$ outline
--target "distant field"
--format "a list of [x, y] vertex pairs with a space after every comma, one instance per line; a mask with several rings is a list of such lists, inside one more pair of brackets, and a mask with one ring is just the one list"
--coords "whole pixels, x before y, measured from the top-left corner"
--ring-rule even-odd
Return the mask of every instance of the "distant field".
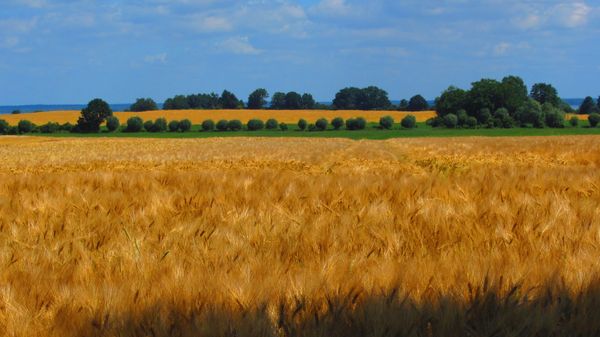
[[[434, 111], [414, 112], [384, 111], [368, 111], [346, 110], [333, 111], [329, 110], [156, 110], [158, 111], [136, 112], [115, 112], [115, 117], [116, 115], [123, 124], [129, 118], [133, 116], [139, 116], [146, 120], [150, 119], [154, 120], [161, 117], [172, 120], [190, 119], [194, 124], [198, 124], [207, 119], [212, 119], [216, 121], [220, 119], [227, 119], [225, 120], [238, 119], [245, 123], [250, 119], [255, 118], [266, 120], [270, 118], [276, 118], [279, 122], [290, 123], [296, 123], [301, 117], [312, 123], [320, 118], [325, 118], [332, 119], [336, 117], [341, 117], [345, 119], [356, 117], [363, 117], [372, 122], [378, 122], [380, 117], [390, 115], [399, 122], [405, 116], [411, 114], [416, 116], [418, 122], [423, 122], [436, 115]], [[16, 115], [0, 115], [0, 119], [4, 119], [11, 124], [14, 125], [20, 121], [26, 119], [36, 124], [43, 124], [49, 122], [67, 123], [65, 122], [75, 123], [80, 115], [80, 111], [57, 111], [53, 112], [24, 113]]]
[[69, 139], [5, 136], [0, 141], [0, 336], [26, 337], [149, 336], [251, 337], [480, 336], [597, 336], [600, 329], [600, 209], [600, 168], [599, 136], [507, 138], [457, 138], [356, 141], [345, 139], [252, 138], [170, 139]]

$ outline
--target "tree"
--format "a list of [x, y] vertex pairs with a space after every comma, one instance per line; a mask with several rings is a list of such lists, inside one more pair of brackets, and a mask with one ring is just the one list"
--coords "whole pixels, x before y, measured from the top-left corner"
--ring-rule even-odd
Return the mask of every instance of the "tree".
[[141, 112], [146, 111], [159, 110], [158, 109], [157, 105], [153, 99], [149, 98], [138, 98], [135, 103], [130, 106], [130, 111], [135, 112]]
[[458, 123], [458, 119], [456, 115], [452, 113], [449, 113], [443, 117], [443, 121], [444, 125], [448, 128], [456, 128], [456, 127]]
[[599, 125], [597, 124], [600, 124], [600, 114], [596, 113], [593, 113], [588, 116], [588, 120], [591, 127], [595, 127]]
[[266, 129], [271, 130], [276, 129], [279, 125], [278, 121], [275, 119], [271, 118], [266, 121], [265, 126]]
[[287, 109], [294, 110], [301, 109], [303, 105], [302, 96], [296, 92], [291, 91], [293, 92], [288, 92], [285, 96], [285, 108]]
[[600, 95], [597, 100], [597, 106], [600, 111]]
[[552, 85], [544, 83], [538, 83], [534, 84], [531, 90], [530, 97], [537, 101], [541, 104], [549, 103], [556, 107], [560, 106], [560, 99], [558, 95], [557, 91]]
[[17, 126], [19, 134], [29, 133], [33, 131], [35, 127], [35, 125], [31, 122], [28, 120], [23, 120], [19, 121]]
[[300, 119], [297, 124], [299, 129], [302, 131], [303, 131], [307, 128], [307, 124], [308, 124], [306, 120], [304, 119]]
[[107, 117], [112, 116], [113, 113], [110, 107], [106, 102], [98, 98], [93, 100], [88, 103], [87, 107], [81, 110], [81, 115], [78, 120], [77, 125], [77, 130], [81, 132], [98, 132], [100, 129], [100, 125], [104, 122]]
[[587, 96], [581, 104], [578, 111], [579, 114], [588, 114], [596, 112], [599, 112], [598, 107], [591, 96]]
[[539, 102], [533, 99], [528, 99], [522, 106], [518, 108], [514, 115], [514, 119], [522, 126], [526, 126], [528, 124], [539, 128], [544, 126], [544, 115], [542, 111], [542, 107]]
[[452, 86], [451, 86], [443, 92], [440, 97], [436, 98], [435, 103], [437, 115], [441, 117], [451, 113], [455, 113], [459, 110], [465, 108], [467, 99], [467, 93], [465, 90]]
[[285, 109], [286, 105], [286, 94], [282, 92], [277, 92], [273, 94], [271, 102], [271, 108], [273, 109], [280, 110]]
[[180, 123], [178, 120], [173, 120], [169, 122], [168, 127], [169, 131], [171, 132], [175, 132], [179, 131]]
[[362, 93], [359, 97], [358, 106], [363, 110], [378, 110], [387, 109], [392, 105], [388, 97], [388, 93], [386, 91], [375, 86], [369, 86], [369, 87], [362, 89]]
[[204, 120], [202, 123], [202, 130], [205, 131], [213, 131], [215, 127], [215, 125], [214, 121], [209, 119], [210, 120]]
[[409, 102], [405, 99], [402, 99], [399, 104], [398, 109], [401, 111], [407, 111], [408, 109]]
[[428, 103], [424, 97], [420, 95], [414, 95], [410, 100], [407, 107], [407, 110], [412, 111], [421, 111], [426, 110], [430, 107]]
[[176, 95], [175, 97], [167, 99], [164, 103], [163, 105], [163, 109], [166, 110], [179, 110], [190, 109], [189, 103], [187, 97], [183, 95]]
[[307, 93], [304, 93], [302, 96], [301, 100], [302, 102], [302, 108], [305, 109], [314, 109], [316, 103], [312, 95]]
[[126, 132], [139, 132], [142, 130], [143, 126], [143, 119], [137, 116], [135, 116], [128, 119], [127, 122]]
[[359, 103], [358, 105], [359, 96], [361, 96], [361, 89], [354, 87], [346, 87], [348, 88], [341, 89], [336, 95], [333, 101], [333, 105], [335, 109], [359, 109]]
[[250, 119], [247, 124], [247, 128], [249, 131], [253, 131], [262, 130], [264, 127], [264, 123], [262, 120], [258, 119]]
[[113, 116], [109, 116], [106, 120], [106, 125], [109, 132], [113, 132], [117, 130], [119, 128], [120, 124], [120, 123], [119, 119]]
[[10, 127], [8, 123], [4, 120], [0, 120], [0, 135], [7, 134]]
[[527, 87], [524, 82], [520, 77], [514, 76], [508, 76], [502, 79], [501, 86], [501, 106], [505, 107], [509, 112], [510, 114], [514, 114], [528, 99], [528, 91]]
[[216, 125], [217, 130], [220, 131], [227, 131], [228, 127], [228, 120], [219, 120]]
[[467, 99], [465, 108], [470, 116], [476, 116], [481, 109], [487, 108], [494, 111], [500, 108], [504, 108], [503, 104], [503, 92], [501, 83], [492, 79], [484, 79], [472, 83], [472, 86], [470, 90], [467, 94]]
[[344, 121], [341, 117], [337, 117], [333, 119], [331, 123], [333, 127], [335, 130], [339, 130], [343, 125], [344, 127]]
[[257, 89], [249, 95], [248, 100], [248, 109], [263, 109], [264, 107], [267, 103], [266, 98], [270, 97], [266, 89], [260, 88], [261, 89]]
[[188, 132], [190, 129], [191, 131], [192, 123], [189, 119], [184, 119], [179, 122], [179, 130], [182, 132]]
[[226, 90], [224, 90], [220, 97], [219, 102], [222, 108], [225, 109], [238, 109], [240, 104], [240, 102], [234, 94]]
[[385, 117], [381, 117], [379, 121], [379, 124], [382, 129], [386, 129], [389, 130], [393, 128], [394, 123], [394, 119], [390, 116], [383, 116]]
[[416, 117], [413, 115], [406, 115], [401, 121], [401, 126], [404, 128], [411, 129], [416, 127]]
[[325, 131], [327, 128], [329, 123], [327, 119], [323, 118], [319, 119], [318, 119], [315, 124], [316, 128], [321, 131]]

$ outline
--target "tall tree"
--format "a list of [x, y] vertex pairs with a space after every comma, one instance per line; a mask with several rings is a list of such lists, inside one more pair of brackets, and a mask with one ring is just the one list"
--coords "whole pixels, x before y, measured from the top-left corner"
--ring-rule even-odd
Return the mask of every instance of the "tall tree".
[[307, 93], [304, 93], [302, 96], [302, 108], [305, 109], [314, 109], [316, 103], [312, 95]]
[[465, 90], [458, 88], [454, 86], [451, 86], [443, 92], [440, 97], [436, 98], [435, 103], [436, 111], [438, 116], [442, 117], [450, 113], [455, 114], [461, 109], [465, 109], [467, 100], [467, 93]]
[[260, 89], [257, 89], [249, 95], [248, 100], [248, 109], [263, 109], [264, 107], [267, 103], [266, 98], [270, 97], [267, 91], [267, 90], [263, 88], [258, 88]]
[[348, 88], [341, 89], [336, 95], [333, 101], [334, 108], [339, 109], [359, 109], [358, 101], [361, 94], [361, 89], [354, 87], [346, 87]]
[[514, 114], [518, 109], [520, 107], [524, 105], [528, 100], [528, 91], [527, 87], [524, 82], [520, 77], [514, 76], [508, 76], [502, 79], [501, 86], [502, 94], [501, 101], [500, 105], [508, 110], [510, 114]]
[[81, 115], [78, 120], [77, 125], [77, 130], [81, 132], [98, 132], [100, 129], [100, 125], [104, 122], [107, 117], [112, 116], [113, 112], [109, 105], [101, 99], [97, 98], [89, 102], [85, 108], [81, 110]]
[[541, 104], [549, 103], [556, 107], [559, 107], [561, 101], [558, 95], [557, 90], [550, 84], [542, 83], [534, 84], [531, 90], [530, 97], [536, 100]]
[[501, 83], [493, 79], [484, 79], [472, 83], [472, 87], [467, 96], [466, 109], [469, 115], [476, 116], [479, 111], [486, 108], [491, 111], [495, 111], [500, 108], [504, 108], [503, 103], [502, 87]]
[[430, 107], [428, 103], [424, 97], [420, 95], [414, 95], [410, 100], [408, 104], [407, 109], [410, 111], [421, 111], [426, 110]]
[[240, 108], [240, 102], [234, 94], [226, 90], [224, 90], [220, 97], [219, 102], [222, 108], [225, 109], [236, 109]]
[[581, 104], [578, 111], [579, 114], [588, 114], [595, 113], [599, 112], [598, 107], [591, 96], [587, 96]]
[[188, 99], [189, 98], [184, 95], [176, 95], [175, 97], [167, 99], [164, 103], [163, 105], [163, 109], [166, 110], [177, 110], [190, 109]]
[[281, 110], [286, 108], [286, 94], [282, 92], [277, 92], [273, 94], [271, 101], [271, 108], [274, 109]]
[[392, 105], [388, 97], [388, 93], [384, 90], [375, 86], [370, 86], [361, 90], [362, 93], [359, 96], [359, 107], [364, 110], [388, 109]]
[[400, 111], [404, 111], [408, 110], [408, 107], [409, 103], [406, 99], [402, 99], [399, 104], [398, 108]]
[[152, 98], [138, 98], [135, 103], [130, 106], [130, 111], [137, 112], [150, 111], [154, 110], [158, 110], [157, 104], [155, 102]]
[[285, 97], [285, 107], [286, 109], [295, 110], [302, 108], [302, 96], [296, 92], [291, 91], [293, 92], [288, 92]]

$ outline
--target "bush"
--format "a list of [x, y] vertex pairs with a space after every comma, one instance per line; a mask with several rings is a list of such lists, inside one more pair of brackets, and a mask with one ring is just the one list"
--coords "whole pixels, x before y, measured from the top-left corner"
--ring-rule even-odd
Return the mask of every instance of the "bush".
[[308, 124], [306, 120], [302, 119], [301, 118], [298, 122], [298, 128], [302, 131], [306, 130]]
[[0, 134], [7, 134], [9, 130], [10, 127], [8, 123], [4, 120], [0, 120]]
[[457, 124], [462, 127], [466, 126], [467, 120], [469, 116], [465, 110], [462, 109], [457, 112]]
[[285, 123], [280, 123], [279, 126], [280, 130], [283, 131], [287, 131], [288, 129], [288, 125]]
[[546, 113], [545, 120], [546, 125], [551, 128], [564, 128], [565, 126], [565, 118], [564, 113], [560, 110], [555, 108], [550, 111]]
[[467, 118], [465, 124], [466, 127], [472, 129], [476, 128], [478, 123], [477, 119], [474, 117], [471, 116]]
[[120, 124], [118, 117], [110, 116], [106, 118], [106, 126], [109, 132], [113, 132], [117, 130], [119, 128]]
[[406, 115], [401, 121], [401, 126], [404, 128], [411, 129], [416, 127], [416, 117], [412, 115]]
[[381, 117], [379, 121], [379, 124], [382, 129], [388, 129], [386, 130], [392, 129], [394, 123], [394, 119], [390, 116], [383, 116], [385, 117]]
[[596, 113], [591, 113], [593, 114], [589, 114], [588, 119], [589, 123], [591, 127], [595, 127], [599, 125], [600, 123], [600, 114]]
[[491, 123], [492, 121], [492, 115], [489, 108], [482, 108], [479, 112], [476, 118], [477, 118], [478, 123], [482, 125], [487, 125]]
[[320, 131], [325, 131], [327, 128], [329, 123], [327, 119], [323, 118], [316, 120], [315, 127]]
[[308, 125], [308, 131], [311, 132], [317, 131], [317, 129], [316, 125], [311, 123], [311, 124]]
[[7, 134], [10, 135], [16, 135], [20, 132], [19, 131], [17, 126], [10, 126], [7, 131]]
[[215, 129], [215, 125], [214, 121], [209, 119], [202, 122], [202, 130], [205, 131], [212, 131]]
[[146, 131], [149, 132], [153, 132], [154, 126], [154, 122], [153, 122], [149, 120], [145, 122], [144, 122], [143, 126]]
[[60, 130], [69, 132], [73, 131], [74, 127], [74, 125], [68, 122], [66, 123], [65, 123], [60, 126]]
[[268, 119], [265, 125], [266, 129], [271, 130], [276, 129], [278, 126], [279, 125], [277, 120], [275, 119]]
[[180, 126], [180, 122], [177, 120], [173, 120], [169, 122], [168, 127], [169, 131], [171, 132], [175, 132], [179, 131]]
[[331, 123], [333, 127], [335, 130], [339, 130], [340, 128], [344, 126], [344, 121], [341, 117], [337, 117], [333, 119]]
[[346, 121], [346, 129], [349, 130], [362, 130], [366, 128], [366, 124], [367, 124], [365, 119], [361, 117], [357, 117], [359, 118], [351, 118], [347, 120]]
[[49, 134], [58, 132], [60, 128], [60, 125], [57, 123], [52, 122], [48, 122], [40, 127], [40, 132], [43, 133]]
[[569, 121], [570, 125], [573, 127], [578, 127], [579, 125], [579, 118], [575, 116], [573, 116]]
[[228, 122], [228, 129], [232, 131], [238, 131], [242, 130], [243, 125], [241, 121], [239, 120], [232, 120]]
[[142, 118], [138, 117], [139, 116], [135, 116], [130, 118], [127, 120], [127, 125], [125, 131], [128, 132], [140, 132], [142, 129], [144, 125]]
[[508, 110], [504, 108], [499, 108], [494, 114], [494, 125], [498, 127], [506, 128], [510, 128], [514, 127], [515, 122], [514, 122], [513, 118], [509, 115]]
[[14, 110], [10, 113], [13, 114], [19, 114], [22, 112], [19, 110]]
[[230, 123], [226, 120], [219, 120], [216, 125], [216, 129], [220, 131], [227, 131], [228, 127], [228, 123]]
[[436, 117], [430, 118], [426, 120], [426, 125], [433, 127], [433, 128], [442, 126], [443, 124], [444, 126], [443, 119], [444, 118], [437, 116], [439, 117]]
[[262, 120], [258, 119], [252, 119], [248, 121], [247, 126], [248, 130], [250, 131], [254, 131], [261, 130], [264, 128], [264, 124]]
[[22, 134], [25, 133], [29, 133], [33, 131], [35, 127], [33, 123], [32, 123], [28, 120], [20, 120], [18, 124], [18, 132]]
[[152, 132], [164, 132], [166, 131], [168, 127], [167, 120], [164, 118], [159, 118], [155, 120], [152, 130]]
[[191, 130], [192, 126], [192, 122], [188, 119], [184, 119], [179, 122], [179, 131], [183, 132], [187, 132]]
[[456, 128], [456, 127], [458, 123], [458, 118], [455, 114], [449, 113], [443, 117], [443, 121], [444, 125], [448, 128]]

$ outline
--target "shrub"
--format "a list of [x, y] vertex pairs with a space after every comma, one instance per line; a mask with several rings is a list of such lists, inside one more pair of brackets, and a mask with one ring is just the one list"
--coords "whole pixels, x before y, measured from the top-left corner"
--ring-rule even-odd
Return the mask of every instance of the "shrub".
[[33, 131], [35, 127], [33, 123], [32, 123], [28, 120], [20, 120], [18, 124], [18, 132], [22, 134], [23, 133], [29, 133]]
[[152, 132], [162, 132], [166, 131], [168, 127], [167, 120], [164, 118], [158, 118], [154, 123], [154, 125], [152, 129]]
[[248, 130], [250, 131], [254, 131], [261, 130], [264, 128], [264, 124], [262, 120], [258, 119], [252, 119], [248, 121], [247, 126]]
[[117, 130], [119, 128], [120, 124], [118, 117], [110, 116], [106, 118], [106, 126], [109, 132], [113, 132]]
[[316, 120], [315, 127], [320, 131], [325, 131], [327, 128], [329, 123], [327, 119], [323, 118]]
[[337, 117], [333, 119], [331, 123], [333, 127], [335, 130], [339, 130], [340, 128], [344, 126], [344, 121], [341, 117]]
[[456, 128], [456, 127], [458, 123], [458, 117], [454, 114], [450, 113], [444, 116], [443, 121], [444, 125], [448, 128]]
[[202, 122], [202, 130], [205, 131], [212, 131], [215, 129], [215, 125], [214, 121], [209, 119]]
[[401, 121], [401, 126], [404, 128], [411, 129], [416, 127], [416, 117], [413, 115], [406, 115]]
[[494, 125], [499, 127], [506, 128], [510, 128], [514, 127], [515, 122], [509, 114], [507, 109], [503, 108], [499, 108], [494, 114]]
[[192, 122], [188, 119], [184, 119], [179, 122], [179, 130], [182, 132], [187, 132], [191, 130], [192, 126]]
[[130, 118], [127, 120], [127, 125], [125, 131], [128, 132], [140, 132], [142, 129], [144, 125], [142, 118], [139, 117], [139, 116], [135, 116]]
[[347, 120], [346, 121], [346, 129], [351, 130], [362, 130], [366, 128], [366, 121], [363, 117], [360, 117], [356, 118], [351, 118]]
[[311, 124], [308, 125], [308, 131], [311, 132], [317, 131], [317, 129], [316, 125], [311, 123]]
[[588, 120], [591, 127], [595, 127], [599, 125], [600, 123], [600, 114], [596, 113], [593, 113], [588, 115]]
[[41, 126], [40, 127], [40, 132], [43, 133], [49, 134], [58, 132], [60, 128], [60, 125], [57, 123], [51, 122], [49, 122]]
[[230, 123], [226, 120], [219, 120], [216, 125], [216, 129], [220, 131], [227, 131], [228, 127], [228, 123]]
[[279, 125], [277, 120], [275, 119], [268, 119], [265, 125], [266, 129], [271, 130], [276, 129], [278, 126]]
[[385, 117], [381, 117], [379, 121], [379, 124], [382, 129], [392, 129], [394, 123], [394, 119], [390, 116], [383, 116]]
[[430, 118], [426, 120], [426, 125], [433, 127], [439, 127], [443, 125], [443, 118], [438, 116], [439, 117], [436, 117]]
[[7, 134], [10, 135], [16, 135], [20, 132], [19, 131], [17, 126], [10, 126], [7, 131]]
[[573, 116], [569, 121], [570, 125], [573, 127], [578, 127], [579, 125], [579, 118], [575, 116]]
[[66, 123], [65, 123], [60, 126], [60, 130], [69, 132], [73, 131], [74, 127], [74, 125], [68, 122]]
[[4, 120], [0, 120], [0, 134], [7, 134], [9, 130], [10, 127], [8, 123]]
[[153, 122], [149, 120], [145, 122], [144, 122], [143, 126], [146, 131], [149, 132], [153, 132], [154, 126], [154, 122]]
[[19, 110], [14, 110], [10, 113], [13, 114], [19, 114], [22, 112]]
[[476, 118], [477, 118], [479, 124], [486, 125], [491, 123], [492, 121], [492, 115], [489, 108], [482, 108], [479, 112]]
[[478, 123], [477, 119], [474, 117], [471, 116], [466, 119], [465, 126], [472, 129], [476, 128]]
[[299, 129], [302, 131], [306, 130], [308, 124], [306, 120], [302, 119], [300, 119], [297, 124]]
[[279, 126], [280, 130], [283, 131], [287, 131], [288, 129], [288, 125], [285, 123], [280, 123]]
[[466, 126], [467, 120], [469, 116], [465, 110], [462, 109], [457, 112], [457, 122], [458, 126], [462, 126], [460, 127]]
[[242, 129], [243, 125], [241, 121], [239, 120], [232, 120], [228, 122], [228, 129], [232, 131], [239, 131]]
[[545, 122], [548, 127], [553, 128], [564, 128], [565, 124], [565, 120], [564, 113], [560, 110], [555, 108], [545, 114]]
[[169, 131], [171, 132], [175, 132], [179, 131], [180, 125], [179, 126], [180, 122], [177, 120], [173, 120], [169, 122], [168, 127]]

